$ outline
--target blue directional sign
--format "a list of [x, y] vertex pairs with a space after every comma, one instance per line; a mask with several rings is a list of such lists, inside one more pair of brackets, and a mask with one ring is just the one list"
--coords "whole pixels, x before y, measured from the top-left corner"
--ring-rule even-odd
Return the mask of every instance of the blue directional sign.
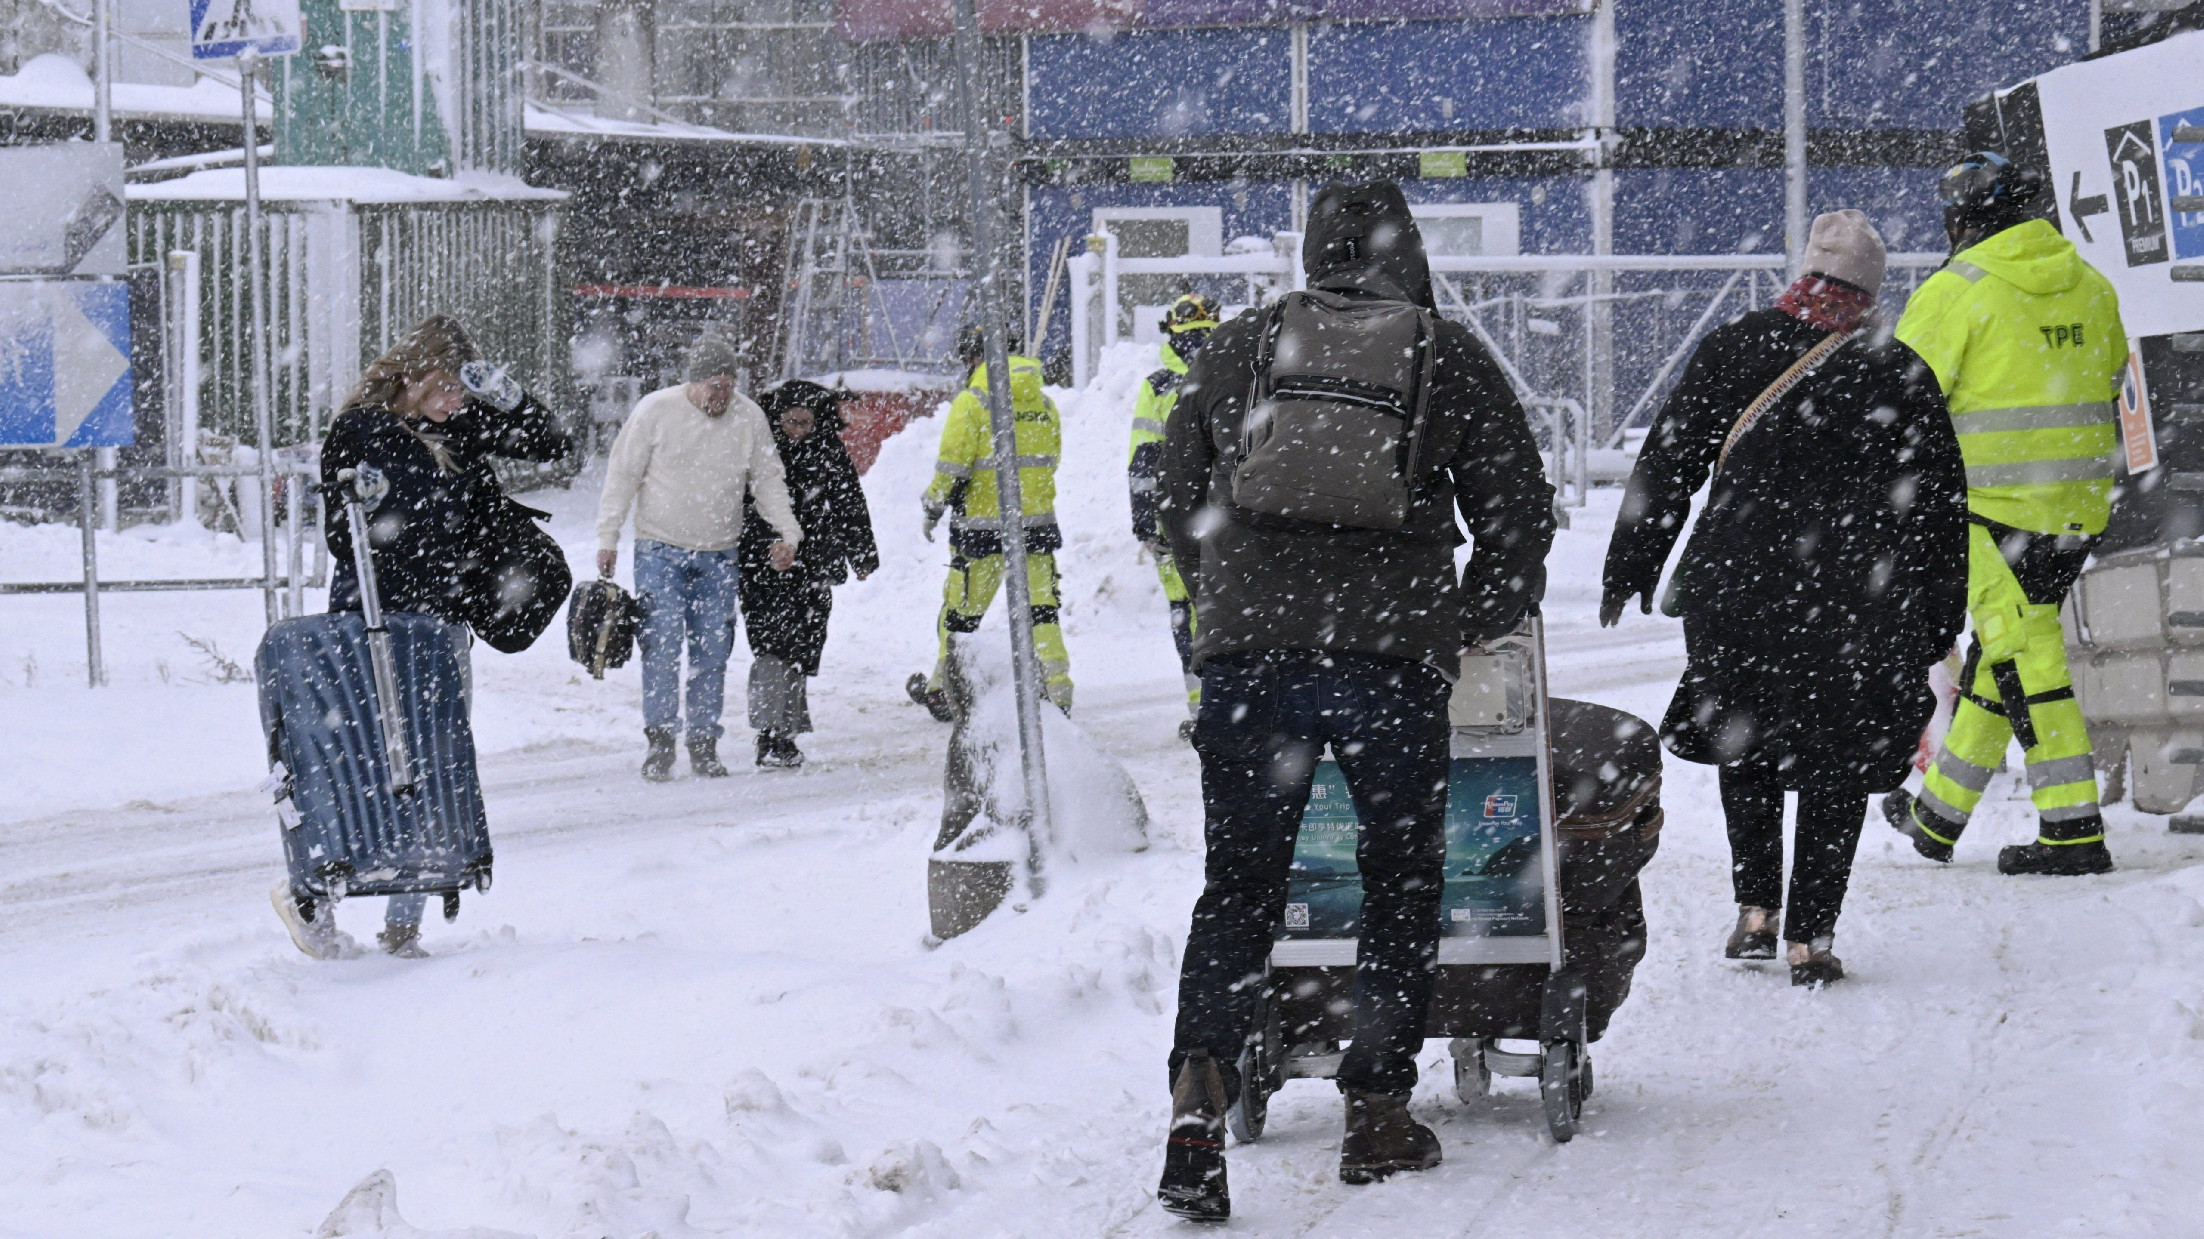
[[0, 446], [101, 447], [131, 444], [134, 436], [133, 386], [130, 362], [129, 290], [125, 282], [88, 280], [46, 281], [0, 281]]
[[191, 48], [193, 59], [230, 59], [249, 51], [261, 56], [291, 55], [301, 49], [302, 24], [298, 0], [190, 0]]

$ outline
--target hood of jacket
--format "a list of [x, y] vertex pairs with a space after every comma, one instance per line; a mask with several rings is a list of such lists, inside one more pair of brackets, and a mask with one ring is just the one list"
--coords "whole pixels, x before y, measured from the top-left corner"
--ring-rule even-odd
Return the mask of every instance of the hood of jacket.
[[1304, 267], [1309, 287], [1338, 291], [1355, 290], [1435, 309], [1429, 266], [1419, 229], [1397, 184], [1387, 179], [1366, 184], [1329, 183], [1311, 204], [1303, 244]]
[[1955, 256], [1955, 261], [1964, 261], [2006, 280], [2029, 294], [2041, 295], [2065, 292], [2080, 283], [2083, 263], [2075, 247], [2048, 222], [2038, 218], [2004, 230]]

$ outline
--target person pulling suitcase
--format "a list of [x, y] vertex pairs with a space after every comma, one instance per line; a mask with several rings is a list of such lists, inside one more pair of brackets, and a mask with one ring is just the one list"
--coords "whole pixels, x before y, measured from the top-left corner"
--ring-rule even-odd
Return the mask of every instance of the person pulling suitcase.
[[[562, 564], [530, 564], [539, 596], [517, 610], [505, 592], [513, 562], [540, 558], [539, 533], [503, 491], [490, 467], [491, 456], [543, 461], [563, 457], [573, 446], [547, 409], [480, 353], [460, 323], [447, 316], [430, 316], [369, 366], [333, 422], [321, 452], [323, 491], [346, 516], [329, 520], [326, 537], [335, 565], [326, 616], [302, 617], [272, 627], [257, 658], [288, 850], [301, 830], [356, 831], [359, 814], [387, 813], [409, 830], [479, 818], [479, 792], [466, 720], [471, 692], [468, 649], [477, 630], [491, 630], [500, 649], [526, 648], [567, 593]], [[418, 861], [429, 869], [391, 879], [371, 878], [377, 865], [353, 862], [352, 872], [304, 873], [295, 854], [292, 875], [271, 897], [296, 946], [315, 958], [341, 958], [361, 950], [324, 912], [345, 894], [393, 884], [379, 945], [393, 956], [420, 958], [419, 926], [429, 892], [447, 890], [447, 911], [456, 908], [457, 889], [437, 886], [443, 855]], [[332, 696], [356, 713], [333, 730], [294, 710], [317, 695]], [[341, 752], [382, 763], [381, 788], [346, 785], [366, 774], [343, 761], [324, 771], [320, 759]], [[339, 621], [353, 611], [375, 618], [385, 637]], [[482, 827], [480, 880], [487, 883], [487, 835]], [[433, 734], [407, 741], [406, 720]], [[441, 638], [440, 654], [418, 648], [428, 637]], [[383, 841], [401, 849], [419, 841], [402, 838]], [[354, 539], [359, 524], [370, 532], [364, 546]], [[363, 733], [381, 737], [369, 752]], [[446, 756], [464, 769], [439, 768]], [[362, 663], [360, 649], [382, 652]], [[333, 798], [319, 806], [317, 787]]]

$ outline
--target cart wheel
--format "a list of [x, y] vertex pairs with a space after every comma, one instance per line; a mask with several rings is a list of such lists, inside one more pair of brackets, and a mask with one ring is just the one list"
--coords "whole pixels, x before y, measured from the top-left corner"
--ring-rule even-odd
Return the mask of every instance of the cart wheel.
[[1457, 1041], [1453, 1057], [1455, 1093], [1464, 1104], [1473, 1103], [1490, 1095], [1491, 1087], [1491, 1074], [1483, 1055], [1483, 1041]]
[[1576, 1134], [1583, 1098], [1581, 1062], [1582, 1051], [1574, 1042], [1557, 1042], [1547, 1046], [1543, 1058], [1540, 1080], [1541, 1096], [1551, 1134], [1557, 1143], [1566, 1143]]

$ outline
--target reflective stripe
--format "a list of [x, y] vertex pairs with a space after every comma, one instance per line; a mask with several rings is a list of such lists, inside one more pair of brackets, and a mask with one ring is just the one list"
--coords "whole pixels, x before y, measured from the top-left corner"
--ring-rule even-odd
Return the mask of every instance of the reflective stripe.
[[[2039, 818], [2045, 822], [2065, 822], [2089, 817], [2100, 814], [2099, 804], [2093, 800], [2084, 804], [2044, 809], [2039, 810]], [[2087, 840], [2044, 840], [2048, 842], [2082, 842]]]
[[[1003, 519], [999, 516], [963, 518], [955, 522], [955, 528], [969, 530], [999, 530], [1005, 527]], [[1053, 512], [1026, 514], [1020, 521], [1022, 526], [1029, 529], [1041, 526], [1052, 525], [1057, 522]]]
[[973, 468], [970, 464], [960, 465], [937, 461], [936, 473], [942, 475], [954, 478], [967, 478], [971, 476]]
[[[1937, 817], [1955, 826], [1964, 827], [1970, 815], [1945, 801], [1925, 787], [1916, 798], [1917, 805], [1928, 810]], [[1947, 843], [1952, 842], [1936, 835], [1933, 831], [1926, 831], [1934, 838]], [[1915, 821], [1920, 824], [1918, 814]]]
[[2092, 755], [2085, 754], [2031, 763], [2026, 767], [2031, 788], [2040, 789], [2094, 780], [2095, 774]]
[[1987, 789], [1995, 773], [1994, 769], [1986, 768], [1956, 756], [1948, 746], [1941, 749], [1934, 761], [1932, 769], [1958, 786], [1977, 793], [1982, 793]]
[[1143, 431], [1161, 435], [1165, 433], [1165, 423], [1157, 419], [1145, 417], [1135, 417], [1132, 421], [1132, 428], [1137, 432]]
[[1967, 465], [1966, 470], [1968, 486], [1976, 488], [2021, 485], [2110, 480], [2114, 473], [2112, 462], [2106, 458], [2086, 458], [2082, 459], [2048, 460], [1992, 465]]
[[1979, 281], [1988, 273], [1983, 269], [1965, 261], [1952, 260], [1945, 268], [1971, 284]]
[[[1053, 455], [1019, 455], [1014, 457], [1017, 468], [1053, 468], [1057, 465], [1059, 458]], [[973, 468], [995, 469], [998, 465], [999, 457], [990, 456], [974, 462]]]
[[2082, 403], [1985, 409], [1953, 414], [1954, 430], [1961, 435], [1995, 432], [2088, 428], [2111, 424], [2116, 416], [2112, 402], [2088, 402]]

